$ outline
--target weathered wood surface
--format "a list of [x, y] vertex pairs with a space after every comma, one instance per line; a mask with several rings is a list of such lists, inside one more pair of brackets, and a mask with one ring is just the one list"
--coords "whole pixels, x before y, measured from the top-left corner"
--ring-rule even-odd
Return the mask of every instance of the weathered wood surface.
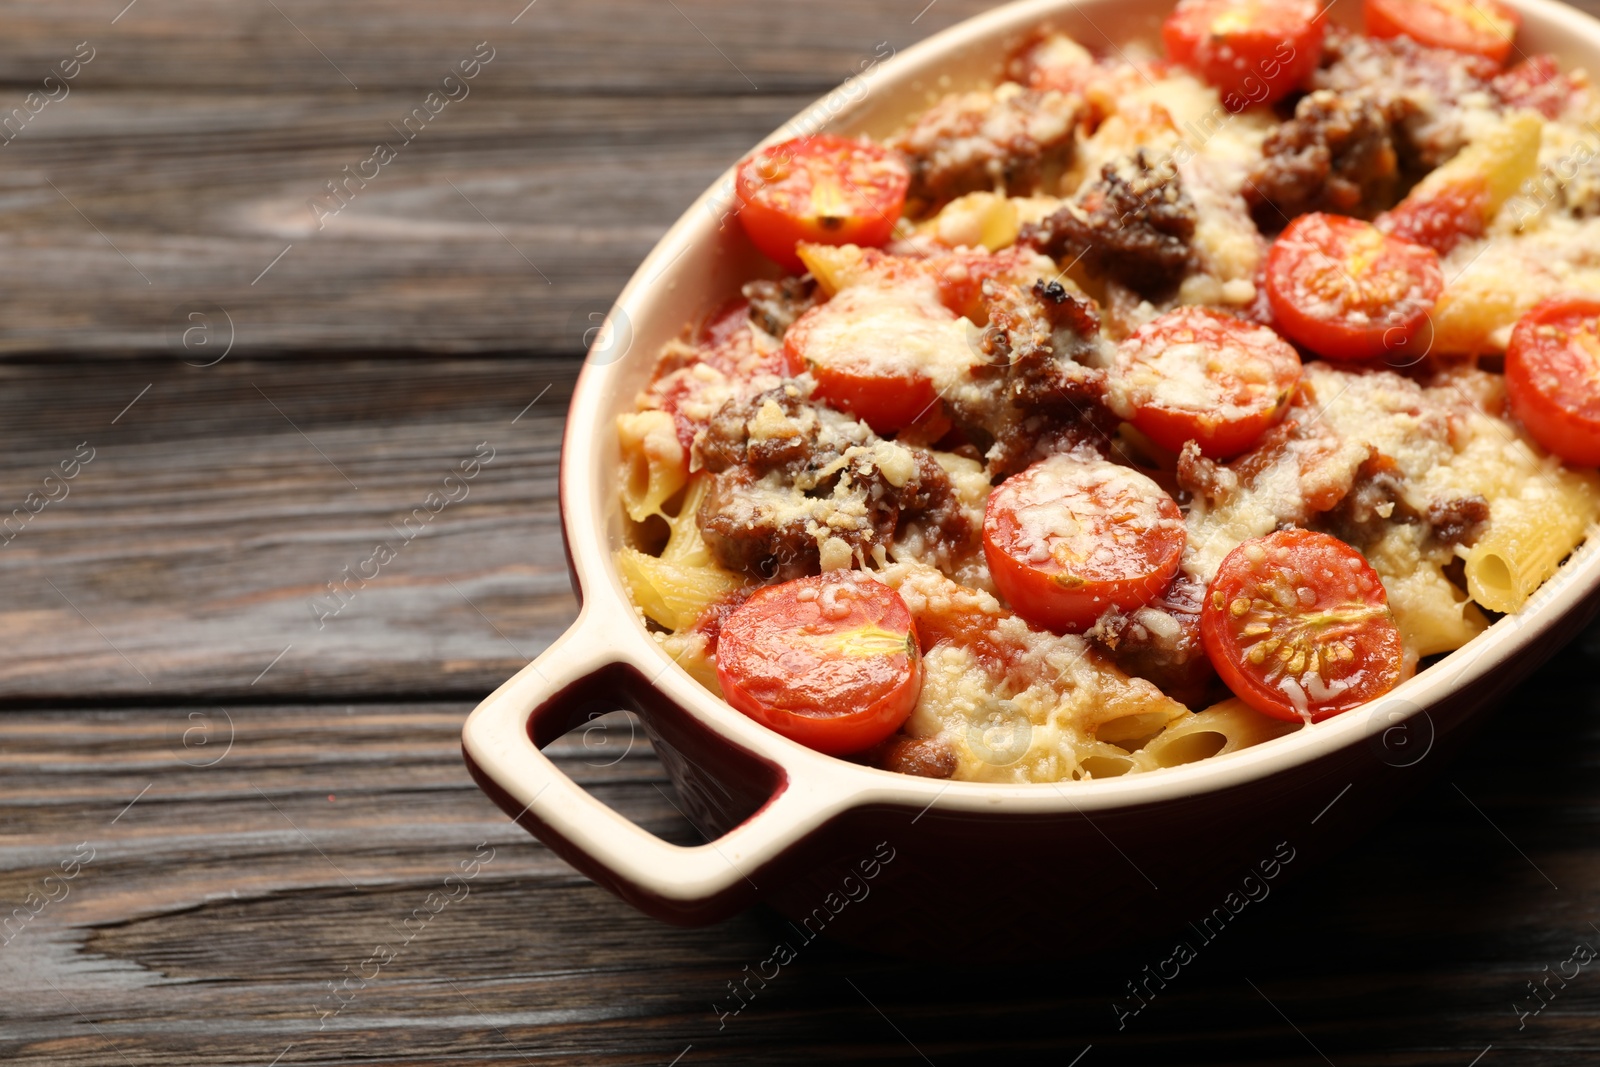
[[[459, 724], [474, 701], [542, 647], [572, 616], [554, 502], [559, 438], [582, 333], [682, 206], [749, 143], [845, 76], [883, 40], [899, 48], [986, 5], [975, 0], [795, 5], [698, 0], [517, 0], [458, 4], [39, 0], [0, 4], [0, 121], [86, 40], [95, 58], [0, 151], [0, 521], [58, 483], [43, 478], [93, 448], [65, 495], [0, 537], [0, 954], [0, 1062], [19, 1065], [884, 1063], [1578, 1064], [1600, 1057], [1600, 982], [1591, 963], [1537, 1002], [1526, 986], [1559, 971], [1580, 941], [1600, 946], [1598, 627], [1527, 684], [1467, 754], [1399, 815], [1346, 855], [1252, 908], [1120, 1031], [1112, 1004], [1168, 947], [1137, 944], [1103, 957], [1007, 968], [907, 965], [816, 942], [736, 1017], [726, 986], [785, 934], [760, 910], [705, 931], [665, 928], [611, 899], [514, 826], [471, 785], [459, 757]], [[671, 840], [692, 840], [648, 745], [623, 726], [560, 742], [561, 764], [610, 804]], [[496, 51], [463, 100], [454, 101], [322, 230], [307, 203], [483, 41]], [[372, 554], [484, 442], [495, 457], [320, 628], [312, 599]], [[955, 917], [1009, 935], [1003, 899]]]
[[[0, 699], [66, 701], [91, 695], [120, 698], [261, 699], [292, 694], [332, 699], [390, 694], [482, 695], [537, 653], [575, 616], [554, 499], [560, 434], [577, 363], [533, 358], [243, 361], [231, 357], [202, 369], [175, 360], [0, 367], [0, 417], [9, 447], [0, 457], [0, 530], [0, 570], [10, 594], [0, 606]], [[43, 482], [85, 444], [94, 456], [71, 481]], [[476, 456], [493, 454], [473, 478], [444, 481]], [[62, 493], [27, 520], [28, 493]], [[380, 544], [394, 551], [392, 562], [370, 565]]]
[[[227, 309], [240, 350], [573, 351], [592, 311], [605, 311], [628, 274], [680, 211], [750, 144], [849, 75], [884, 42], [897, 49], [989, 5], [972, 0], [871, 5], [565, 0], [423, 4], [409, 0], [330, 6], [291, 0], [217, 4], [195, 0], [139, 0], [114, 23], [116, 4], [72, 2], [0, 4], [8, 41], [0, 57], [0, 119], [40, 89], [54, 95], [0, 151], [0, 352], [116, 353], [166, 351], [188, 308], [205, 303]], [[382, 140], [400, 147], [372, 181], [347, 186], [349, 205], [330, 217], [307, 207], [360, 165]], [[408, 143], [395, 130], [432, 91], [447, 100]], [[43, 81], [85, 40], [94, 57], [68, 83]], [[478, 54], [493, 57], [464, 83], [458, 66]]]
[[[1119, 1032], [1113, 1002], [1132, 1004], [1123, 986], [1171, 950], [1137, 943], [1101, 958], [1005, 968], [907, 965], [814, 942], [737, 1016], [726, 986], [792, 934], [762, 911], [701, 931], [661, 927], [608, 896], [512, 826], [469, 782], [456, 747], [464, 703], [13, 711], [0, 717], [0, 899], [21, 904], [30, 891], [57, 895], [0, 950], [0, 1061], [31, 1066], [217, 1064], [448, 1063], [664, 1064], [687, 1063], [1072, 1063], [1151, 1063], [1292, 1064], [1429, 1064], [1539, 1064], [1591, 1063], [1599, 1052], [1600, 975], [1587, 967], [1521, 1028], [1512, 1001], [1532, 1006], [1525, 984], [1557, 969], [1578, 942], [1599, 943], [1600, 869], [1593, 842], [1600, 797], [1600, 701], [1590, 684], [1600, 657], [1600, 630], [1565, 653], [1425, 795], [1337, 862], [1251, 906]], [[658, 764], [622, 724], [602, 735], [570, 735], [559, 747], [562, 766], [614, 807], [673, 840], [688, 839]], [[950, 921], [985, 923], [1009, 939], [1004, 899], [981, 901]], [[93, 851], [74, 879], [44, 887], [50, 872]], [[488, 858], [464, 884], [443, 881], [476, 855]]]
[[[749, 98], [490, 95], [499, 58], [407, 145], [393, 130], [431, 89], [223, 94], [168, 90], [119, 92], [83, 88], [44, 111], [0, 153], [0, 352], [64, 351], [70, 354], [178, 353], [190, 310], [215, 306], [218, 335], [231, 326], [237, 355], [290, 351], [575, 352], [592, 311], [604, 313], [630, 273], [672, 221], [738, 154], [811, 99], [793, 94]], [[363, 189], [349, 179], [346, 208], [324, 215], [338, 204], [325, 186], [361, 166], [381, 139], [404, 147]], [[98, 59], [78, 79], [86, 83], [97, 73]]]

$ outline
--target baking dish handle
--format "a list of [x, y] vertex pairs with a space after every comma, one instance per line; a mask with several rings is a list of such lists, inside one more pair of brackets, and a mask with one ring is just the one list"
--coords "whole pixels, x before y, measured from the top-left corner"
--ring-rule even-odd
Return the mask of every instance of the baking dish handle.
[[[583, 715], [598, 708], [631, 708], [649, 718], [666, 698], [619, 648], [619, 627], [635, 627], [634, 620], [594, 609], [591, 600], [572, 627], [474, 710], [463, 728], [463, 747], [469, 769], [482, 788], [510, 815], [580, 871], [649, 914], [681, 924], [713, 923], [745, 908], [758, 896], [761, 871], [839, 809], [839, 800], [799, 785], [780, 768], [771, 768], [776, 788], [759, 810], [712, 843], [689, 847], [668, 843], [601, 803], [556, 766], [539, 748], [582, 723]], [[683, 721], [692, 718], [674, 706]], [[747, 753], [750, 762], [768, 762]]]

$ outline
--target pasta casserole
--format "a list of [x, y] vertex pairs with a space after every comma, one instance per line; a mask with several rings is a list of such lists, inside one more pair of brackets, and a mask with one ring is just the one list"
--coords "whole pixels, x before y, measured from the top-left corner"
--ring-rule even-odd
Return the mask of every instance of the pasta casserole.
[[996, 84], [937, 96], [884, 140], [811, 133], [759, 150], [737, 168], [738, 227], [774, 265], [663, 349], [650, 384], [618, 421], [627, 540], [616, 562], [642, 620], [680, 666], [742, 713], [815, 750], [901, 773], [964, 780], [1047, 783], [1149, 772], [1231, 753], [1366, 705], [1524, 604], [1587, 536], [1600, 506], [1600, 101], [1585, 74], [1516, 49], [1517, 14], [1494, 0], [1365, 0], [1363, 33], [1331, 25], [1313, 0], [1180, 0], [1155, 40], [1097, 53], [1047, 27], [1018, 42]]

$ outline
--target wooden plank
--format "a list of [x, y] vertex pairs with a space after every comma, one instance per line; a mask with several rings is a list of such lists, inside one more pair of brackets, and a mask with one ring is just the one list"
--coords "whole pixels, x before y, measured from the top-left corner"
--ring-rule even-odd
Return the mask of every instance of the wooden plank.
[[[0, 133], [8, 164], [0, 198], [0, 353], [115, 354], [169, 352], [197, 306], [225, 308], [239, 353], [266, 354], [286, 349], [571, 352], [660, 234], [710, 181], [749, 145], [871, 59], [986, 5], [948, 0], [917, 17], [922, 5], [730, 5], [687, 0], [674, 10], [640, 0], [543, 0], [511, 24], [521, 5], [479, 2], [434, 9], [397, 0], [363, 7], [360, 16], [295, 0], [269, 5], [138, 4], [111, 26], [100, 6], [74, 0], [60, 5], [0, 4], [12, 35], [0, 57], [0, 121], [24, 107]], [[42, 80], [74, 53], [93, 57], [66, 83]], [[380, 168], [369, 161], [380, 141], [394, 147], [395, 158]], [[477, 63], [473, 79], [442, 84], [463, 62]], [[409, 128], [404, 125], [433, 91], [445, 92]], [[59, 99], [23, 106], [41, 87]]]
[[[181, 346], [196, 311], [204, 311], [240, 357], [295, 351], [580, 353], [583, 338], [666, 227], [740, 152], [803, 105], [805, 97], [631, 99], [473, 95], [449, 106], [408, 142], [396, 130], [421, 100], [421, 93], [188, 95], [84, 90], [41, 115], [8, 146], [0, 199], [0, 353], [49, 353], [66, 358], [137, 354], [197, 358]], [[396, 157], [381, 169], [368, 162], [380, 140], [395, 147]]]
[[[1600, 649], [1593, 632], [1512, 703], [1541, 709], [1538, 746], [1511, 713], [1494, 723], [1463, 763], [1350, 854], [1251, 906], [1119, 1029], [1114, 1003], [1132, 1005], [1124, 985], [1172, 953], [1129, 932], [1124, 947], [1087, 961], [1048, 957], [1022, 966], [899, 963], [814, 941], [734, 1015], [729, 987], [794, 933], [762, 910], [705, 930], [656, 925], [575, 875], [479, 795], [461, 766], [456, 737], [469, 703], [256, 707], [231, 718], [189, 707], [16, 711], [0, 718], [0, 898], [6, 915], [74, 855], [94, 857], [0, 948], [0, 1061], [29, 1066], [316, 1063], [628, 1064], [705, 1063], [985, 1063], [1014, 1060], [1093, 1063], [1301, 1063], [1466, 1065], [1487, 1048], [1497, 1064], [1589, 1063], [1600, 1049], [1600, 980], [1587, 968], [1524, 1021], [1510, 1007], [1580, 941], [1595, 944], [1597, 858], [1586, 842], [1600, 804], [1594, 672]], [[690, 841], [649, 748], [616, 725], [608, 747], [570, 735], [551, 750], [565, 769], [619, 811], [673, 840]], [[981, 922], [1016, 939], [1000, 899], [979, 901], [951, 922]], [[427, 903], [450, 873], [491, 850], [453, 903]], [[362, 973], [336, 999], [328, 985]]]
[[[103, 365], [29, 364], [0, 369], [0, 417], [9, 445], [0, 459], [0, 515], [12, 523], [0, 537], [0, 566], [9, 594], [0, 609], [0, 700], [67, 700], [86, 694], [148, 700], [158, 695], [257, 701], [282, 693], [483, 695], [531, 658], [574, 617], [555, 500], [559, 440], [577, 364], [540, 359], [248, 362], [231, 358], [205, 369], [170, 362]], [[459, 475], [481, 456], [472, 478]], [[386, 545], [395, 558], [373, 560]]]
[[276, 0], [270, 4], [216, 4], [200, 0], [139, 0], [112, 23], [122, 4], [77, 0], [7, 0], [0, 8], [8, 39], [0, 62], [0, 83], [35, 85], [84, 38], [99, 50], [81, 79], [93, 87], [279, 91], [289, 85], [337, 94], [432, 87], [481, 40], [497, 50], [491, 70], [504, 90], [546, 95], [623, 94], [651, 95], [665, 89], [718, 95], [799, 92], [815, 95], [842, 81], [880, 40], [901, 47], [991, 6], [990, 0], [903, 0], [871, 5], [829, 0], [806, 4], [727, 3], [723, 0], [679, 0], [670, 6], [642, 0], [464, 0], [444, 6], [404, 0], [371, 0], [358, 6], [317, 4], [309, 0]]

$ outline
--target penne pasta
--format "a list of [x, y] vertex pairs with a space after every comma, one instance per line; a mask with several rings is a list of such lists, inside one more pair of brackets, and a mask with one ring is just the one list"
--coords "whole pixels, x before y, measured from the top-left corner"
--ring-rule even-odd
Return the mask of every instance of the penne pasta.
[[1155, 769], [1175, 767], [1240, 750], [1291, 733], [1300, 728], [1294, 724], [1264, 717], [1237, 698], [1230, 698], [1199, 712], [1182, 716], [1169, 725], [1131, 758], [1139, 769]]
[[692, 626], [707, 607], [745, 585], [744, 579], [715, 564], [694, 519], [707, 487], [703, 477], [688, 488], [678, 514], [669, 518], [670, 534], [660, 555], [652, 555], [628, 546], [617, 552], [618, 567], [635, 603], [649, 619], [675, 632]]
[[1447, 578], [1444, 568], [1455, 558], [1447, 546], [1426, 544], [1417, 524], [1392, 526], [1366, 555], [1382, 579], [1412, 665], [1424, 656], [1451, 651], [1467, 643], [1487, 626], [1487, 620], [1466, 593]]
[[1593, 477], [1562, 469], [1526, 483], [1518, 493], [1490, 500], [1491, 516], [1487, 533], [1468, 551], [1465, 567], [1469, 593], [1478, 603], [1491, 610], [1504, 613], [1516, 612], [1587, 535], [1600, 509], [1600, 488]]
[[625, 511], [633, 522], [642, 522], [653, 516], [663, 515], [662, 506], [684, 486], [688, 478], [688, 457], [678, 439], [673, 418], [667, 411], [646, 410], [619, 415], [617, 424], [624, 464], [622, 480], [622, 497]]

